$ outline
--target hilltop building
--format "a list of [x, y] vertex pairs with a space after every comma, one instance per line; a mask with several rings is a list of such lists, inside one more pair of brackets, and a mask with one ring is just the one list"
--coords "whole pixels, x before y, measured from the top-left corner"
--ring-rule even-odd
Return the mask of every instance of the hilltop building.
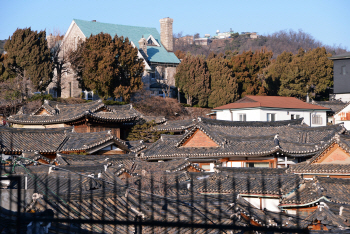
[[[173, 19], [169, 18], [164, 18], [160, 20], [160, 35], [156, 29], [157, 28], [130, 26], [97, 22], [96, 20], [90, 21], [75, 19], [72, 22], [61, 43], [60, 59], [64, 59], [70, 51], [77, 48], [79, 41], [85, 41], [89, 36], [98, 34], [102, 32], [108, 33], [113, 37], [116, 35], [129, 38], [131, 44], [139, 50], [138, 57], [143, 59], [145, 68], [142, 80], [147, 91], [152, 84], [159, 83], [164, 84], [169, 87], [174, 88], [175, 84], [174, 74], [180, 61], [173, 52]], [[86, 99], [95, 99], [99, 97], [88, 90], [84, 90], [80, 87], [77, 75], [71, 71], [69, 64], [63, 64], [67, 70], [62, 76], [61, 89], [61, 97], [65, 98], [74, 97], [79, 97], [83, 94]], [[57, 76], [46, 90], [51, 94], [55, 97], [57, 96], [56, 86]], [[164, 89], [160, 88], [152, 91], [154, 95], [164, 95]], [[47, 42], [51, 42], [50, 37]], [[174, 96], [171, 92], [169, 96]]]

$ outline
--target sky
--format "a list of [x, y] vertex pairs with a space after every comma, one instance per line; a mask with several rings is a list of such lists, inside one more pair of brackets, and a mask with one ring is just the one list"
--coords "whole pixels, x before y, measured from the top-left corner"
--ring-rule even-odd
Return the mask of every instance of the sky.
[[90, 20], [95, 20], [99, 22], [148, 27], [155, 27], [160, 31], [159, 19], [169, 17], [174, 19], [173, 32], [192, 35], [198, 32], [202, 37], [206, 34], [215, 35], [216, 31], [226, 32], [231, 29], [235, 32], [256, 32], [260, 35], [266, 35], [282, 30], [292, 30], [296, 31], [300, 29], [311, 35], [317, 40], [326, 45], [335, 46], [340, 46], [350, 51], [350, 0], [290, 0], [286, 1], [280, 0], [237, 0], [217, 0], [213, 1], [201, 0], [178, 0], [174, 1], [166, 0], [121, 0], [0, 0], [0, 39], [7, 39], [18, 28], [30, 27], [34, 30], [44, 30], [48, 33], [65, 33], [73, 19]]

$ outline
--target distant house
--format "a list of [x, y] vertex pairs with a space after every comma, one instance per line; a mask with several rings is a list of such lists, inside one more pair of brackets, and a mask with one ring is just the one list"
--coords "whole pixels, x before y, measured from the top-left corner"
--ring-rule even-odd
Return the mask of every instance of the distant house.
[[[141, 79], [145, 85], [145, 89], [149, 89], [149, 86], [154, 83], [163, 83], [175, 89], [175, 82], [174, 75], [177, 67], [180, 61], [173, 52], [173, 28], [172, 30], [173, 19], [169, 18], [160, 19], [160, 35], [156, 28], [131, 26], [97, 22], [95, 20], [89, 21], [74, 19], [66, 33], [61, 43], [61, 49], [59, 57], [62, 59], [72, 50], [76, 49], [80, 41], [84, 41], [92, 35], [96, 35], [102, 32], [110, 34], [113, 38], [116, 34], [120, 37], [128, 38], [133, 47], [139, 48], [138, 57], [144, 60], [145, 70]], [[78, 78], [75, 73], [71, 71], [69, 64], [65, 64], [65, 68], [69, 70], [62, 75], [61, 89], [62, 87], [61, 97], [65, 98], [74, 97], [80, 97], [83, 91], [79, 85]], [[56, 76], [46, 91], [56, 97]], [[95, 98], [99, 96], [84, 91], [85, 99]]]
[[322, 126], [326, 126], [327, 122], [327, 112], [329, 108], [324, 107], [307, 103], [293, 97], [269, 96], [245, 96], [245, 97], [233, 103], [214, 108], [212, 111], [216, 113], [216, 118], [219, 120], [244, 121], [270, 121], [291, 120], [300, 118], [304, 118], [304, 122], [311, 127]]
[[349, 102], [350, 100], [350, 52], [342, 54], [336, 55], [330, 58], [334, 62], [333, 69], [334, 79], [333, 77], [334, 85], [334, 89], [333, 91], [334, 95], [334, 99], [341, 100], [345, 102]]
[[209, 45], [211, 43], [211, 39], [209, 38], [196, 38], [194, 42], [195, 42], [196, 45]]

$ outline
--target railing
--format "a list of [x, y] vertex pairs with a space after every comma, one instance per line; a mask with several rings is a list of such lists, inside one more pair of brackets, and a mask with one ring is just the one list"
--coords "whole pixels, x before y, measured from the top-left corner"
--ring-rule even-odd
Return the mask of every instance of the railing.
[[[273, 212], [256, 208], [240, 196], [236, 191], [243, 178], [247, 179], [246, 187], [248, 196], [254, 189], [257, 178], [261, 180], [262, 187], [267, 186], [264, 175], [260, 175], [253, 180], [249, 176], [233, 178], [229, 190], [224, 177], [210, 180], [209, 173], [202, 173], [176, 172], [172, 173], [160, 172], [149, 173], [142, 171], [138, 174], [130, 173], [122, 167], [116, 167], [105, 165], [100, 172], [99, 165], [96, 165], [94, 175], [85, 173], [94, 171], [94, 167], [82, 166], [69, 166], [61, 167], [49, 165], [25, 166], [19, 162], [1, 169], [1, 175], [2, 189], [0, 189], [1, 201], [1, 209], [0, 213], [1, 221], [0, 227], [4, 233], [172, 233], [309, 233], [302, 218], [297, 215], [289, 215], [279, 212]], [[276, 177], [278, 186], [282, 186], [282, 181]], [[281, 193], [275, 195], [281, 198]], [[8, 199], [2, 199], [6, 195]]]

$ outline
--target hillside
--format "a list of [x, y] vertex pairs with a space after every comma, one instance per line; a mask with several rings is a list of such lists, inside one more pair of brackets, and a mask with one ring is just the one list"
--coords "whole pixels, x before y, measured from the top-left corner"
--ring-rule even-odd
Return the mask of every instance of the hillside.
[[284, 51], [291, 52], [295, 55], [300, 48], [308, 50], [320, 47], [325, 47], [328, 53], [335, 55], [347, 52], [347, 50], [339, 46], [331, 46], [323, 44], [309, 34], [302, 31], [303, 30], [295, 31], [289, 30], [291, 31], [281, 31], [265, 36], [261, 35], [256, 39], [252, 39], [245, 35], [239, 35], [233, 38], [221, 39], [212, 39], [210, 45], [198, 45], [182, 43], [174, 45], [174, 51], [180, 50], [186, 54], [188, 52], [194, 55], [205, 55], [206, 57], [213, 52], [217, 54], [221, 53], [225, 54], [226, 51], [238, 52], [240, 54], [244, 51], [253, 50], [251, 51], [261, 50], [261, 48], [265, 47], [273, 52], [273, 60]]

